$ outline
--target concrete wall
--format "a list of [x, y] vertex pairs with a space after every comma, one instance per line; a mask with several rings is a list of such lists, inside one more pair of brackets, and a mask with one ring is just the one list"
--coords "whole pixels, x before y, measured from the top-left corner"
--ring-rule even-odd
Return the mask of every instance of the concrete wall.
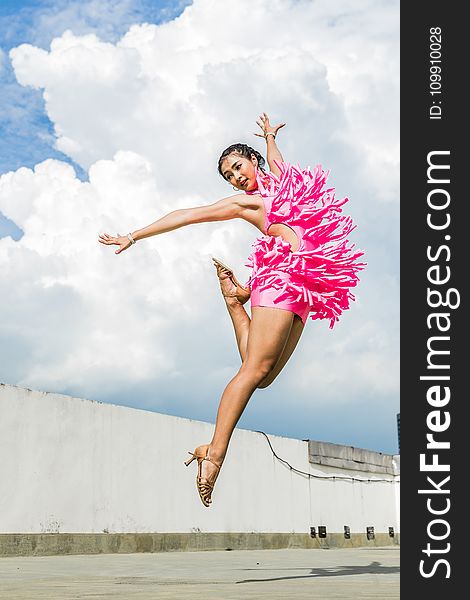
[[[382, 473], [376, 464], [369, 473], [366, 462], [354, 469], [328, 464], [316, 464], [309, 459], [309, 442], [269, 435], [272, 446], [277, 455], [299, 470], [318, 476], [336, 476], [335, 480], [311, 478], [293, 471], [274, 457], [264, 435], [248, 430], [236, 429], [213, 495], [213, 505], [206, 509], [200, 501], [195, 487], [196, 461], [186, 468], [183, 463], [195, 447], [210, 440], [213, 424], [141, 410], [0, 384], [0, 534], [86, 533], [91, 534], [227, 532], [308, 534], [311, 526], [326, 525], [328, 533], [342, 533], [345, 524], [354, 532], [365, 533], [366, 526], [373, 526], [377, 532], [399, 531], [398, 503], [399, 469], [395, 457], [388, 456]], [[344, 480], [340, 477], [370, 480], [363, 482]]]

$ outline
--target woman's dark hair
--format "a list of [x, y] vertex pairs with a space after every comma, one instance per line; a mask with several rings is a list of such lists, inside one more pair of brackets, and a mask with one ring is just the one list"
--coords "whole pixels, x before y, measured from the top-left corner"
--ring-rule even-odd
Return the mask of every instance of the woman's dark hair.
[[240, 143], [236, 143], [231, 145], [223, 151], [218, 161], [218, 172], [223, 178], [223, 174], [221, 168], [222, 163], [225, 158], [232, 153], [236, 153], [250, 160], [252, 155], [255, 155], [258, 161], [259, 168], [263, 171], [263, 167], [265, 164], [265, 160], [261, 154], [256, 150], [249, 146], [245, 144]]

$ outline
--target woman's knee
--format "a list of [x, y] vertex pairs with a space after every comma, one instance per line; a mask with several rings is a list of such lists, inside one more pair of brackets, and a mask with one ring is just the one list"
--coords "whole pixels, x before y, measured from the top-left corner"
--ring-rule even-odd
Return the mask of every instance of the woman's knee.
[[260, 387], [263, 382], [267, 380], [274, 367], [274, 362], [269, 360], [264, 360], [266, 361], [256, 362], [247, 361], [241, 366], [240, 373], [252, 380], [256, 387]]
[[260, 389], [264, 389], [270, 386], [275, 380], [279, 374], [282, 369], [278, 362], [270, 371], [264, 379], [259, 383], [258, 388]]
[[264, 389], [270, 386], [273, 382], [275, 379], [277, 375], [273, 376], [272, 371], [265, 377], [261, 381], [256, 388], [260, 389]]

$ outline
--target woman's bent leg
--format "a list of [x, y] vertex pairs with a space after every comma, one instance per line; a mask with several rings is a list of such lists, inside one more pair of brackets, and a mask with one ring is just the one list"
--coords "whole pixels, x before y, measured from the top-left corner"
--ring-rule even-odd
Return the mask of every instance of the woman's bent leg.
[[278, 362], [289, 338], [294, 318], [293, 313], [276, 309], [263, 307], [254, 307], [248, 336], [246, 354], [245, 359], [239, 371], [226, 387], [222, 396], [218, 410], [214, 434], [210, 444], [209, 455], [219, 462], [223, 461], [234, 429], [253, 392], [268, 375]]
[[295, 349], [303, 331], [305, 325], [299, 315], [294, 315], [294, 319], [288, 340], [278, 361], [274, 368], [262, 382], [258, 386], [258, 388], [266, 388], [273, 382], [282, 370]]

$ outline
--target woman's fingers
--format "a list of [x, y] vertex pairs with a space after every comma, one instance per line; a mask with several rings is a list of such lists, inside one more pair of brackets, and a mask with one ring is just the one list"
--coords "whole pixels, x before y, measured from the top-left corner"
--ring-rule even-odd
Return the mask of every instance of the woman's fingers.
[[99, 241], [104, 244], [112, 244], [113, 242], [109, 235], [100, 235], [99, 237]]
[[273, 126], [270, 123], [269, 117], [265, 111], [259, 116], [259, 120], [256, 120], [256, 122], [263, 132], [264, 136], [259, 135], [261, 134], [254, 134], [260, 137], [264, 137], [267, 132], [271, 132], [278, 133], [276, 132], [287, 124], [285, 123], [281, 123], [277, 125]]
[[111, 236], [107, 233], [103, 233], [99, 235], [98, 242], [108, 245], [117, 245], [120, 247], [115, 250], [115, 254], [118, 254], [130, 247], [131, 243], [126, 236], [121, 236], [118, 232], [117, 237]]
[[106, 233], [102, 233], [104, 234], [100, 234], [98, 239], [101, 243], [109, 245], [114, 244], [119, 244], [118, 238], [111, 236]]

